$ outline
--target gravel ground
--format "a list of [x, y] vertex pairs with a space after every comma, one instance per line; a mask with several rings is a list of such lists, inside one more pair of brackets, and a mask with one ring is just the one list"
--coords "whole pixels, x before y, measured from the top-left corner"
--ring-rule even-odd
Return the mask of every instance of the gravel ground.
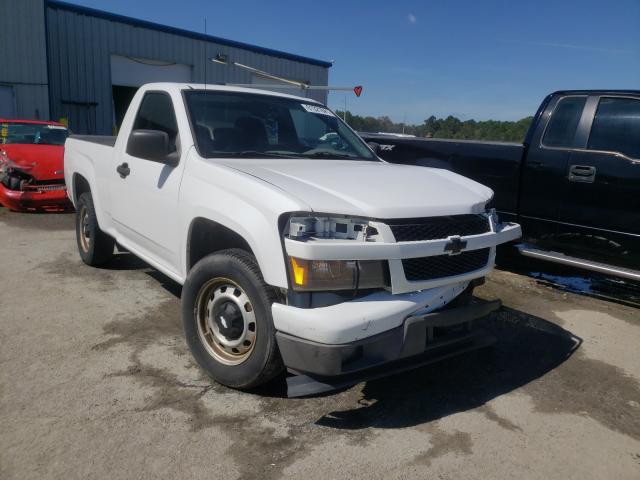
[[211, 383], [194, 363], [183, 341], [179, 316], [180, 286], [126, 253], [119, 255], [107, 269], [93, 269], [82, 264], [76, 252], [72, 215], [16, 214], [0, 208], [0, 453], [0, 479], [58, 478], [63, 479], [208, 478], [305, 478], [426, 479], [493, 478], [640, 479], [640, 310], [631, 306], [559, 290], [522, 275], [497, 270], [477, 293], [480, 298], [503, 298], [504, 308], [481, 323], [499, 338], [493, 352], [476, 352], [394, 377], [362, 384], [336, 394], [310, 399], [285, 399], [280, 384], [256, 393], [241, 393]]

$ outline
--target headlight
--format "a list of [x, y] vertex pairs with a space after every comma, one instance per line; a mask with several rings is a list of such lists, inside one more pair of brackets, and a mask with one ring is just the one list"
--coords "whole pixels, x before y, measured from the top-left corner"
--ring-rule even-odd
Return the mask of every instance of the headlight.
[[310, 214], [305, 216], [293, 216], [289, 219], [288, 226], [285, 232], [289, 238], [302, 240], [308, 238], [333, 239], [344, 239], [366, 241], [373, 241], [378, 233], [376, 229], [370, 225], [368, 220], [363, 219], [333, 216], [314, 215]]
[[494, 226], [498, 225], [500, 222], [498, 215], [495, 209], [496, 208], [492, 208], [487, 212], [492, 221]]
[[472, 206], [471, 212], [475, 214], [484, 213], [490, 208], [492, 208], [495, 195], [495, 192], [491, 191], [491, 195], [488, 200], [477, 203]]
[[293, 289], [297, 291], [323, 291], [383, 288], [387, 283], [387, 267], [385, 261], [332, 261], [299, 259], [294, 257], [288, 257], [289, 262], [290, 274]]
[[[292, 288], [297, 291], [324, 291], [384, 288], [388, 283], [388, 265], [386, 261], [364, 261], [348, 260], [344, 261], [324, 260], [308, 260], [291, 257], [287, 257]], [[303, 241], [311, 239], [324, 239], [349, 240], [365, 242], [375, 241], [378, 232], [367, 219], [307, 214], [309, 215], [295, 215], [290, 218], [285, 229], [285, 236], [293, 240]]]

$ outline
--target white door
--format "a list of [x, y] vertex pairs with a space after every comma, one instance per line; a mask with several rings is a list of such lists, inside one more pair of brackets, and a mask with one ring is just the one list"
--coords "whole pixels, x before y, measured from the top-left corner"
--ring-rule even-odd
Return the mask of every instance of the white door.
[[0, 85], [0, 118], [12, 119], [16, 117], [15, 108], [15, 100], [14, 91], [13, 87], [9, 86]]
[[[175, 273], [180, 271], [178, 213], [177, 209], [179, 190], [184, 164], [185, 152], [176, 152], [183, 157], [175, 167], [159, 162], [133, 156], [126, 152], [126, 141], [111, 174], [112, 216], [119, 232], [130, 245]], [[140, 129], [165, 131], [169, 136], [170, 148], [176, 149], [179, 144], [177, 123], [171, 98], [168, 93], [148, 91], [143, 98], [133, 124], [132, 130]], [[127, 169], [126, 177], [120, 174]], [[117, 172], [119, 166], [123, 167]]]

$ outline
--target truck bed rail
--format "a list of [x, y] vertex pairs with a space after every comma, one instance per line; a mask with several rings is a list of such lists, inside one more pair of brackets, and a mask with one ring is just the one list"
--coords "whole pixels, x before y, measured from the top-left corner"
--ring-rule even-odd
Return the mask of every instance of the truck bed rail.
[[98, 144], [111, 147], [115, 146], [116, 136], [87, 135], [86, 135], [71, 135], [68, 137], [77, 140], [84, 141]]

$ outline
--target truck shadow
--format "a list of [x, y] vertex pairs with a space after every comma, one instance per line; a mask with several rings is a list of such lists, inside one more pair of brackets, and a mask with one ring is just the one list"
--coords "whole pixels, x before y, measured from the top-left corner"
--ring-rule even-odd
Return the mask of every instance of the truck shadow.
[[152, 268], [145, 262], [143, 260], [128, 252], [116, 252], [116, 254], [105, 264], [98, 267], [105, 270], [124, 271], [142, 270], [147, 269], [151, 270]]
[[[485, 405], [492, 400], [534, 382], [557, 368], [570, 358], [582, 343], [581, 339], [553, 322], [507, 307], [502, 307], [499, 311], [478, 322], [477, 326], [487, 330], [498, 340], [492, 348], [469, 353], [401, 374], [365, 383], [354, 402], [353, 391], [337, 392], [305, 399], [287, 399], [284, 379], [244, 393], [258, 396], [268, 403], [285, 408], [303, 407], [317, 411], [320, 416], [314, 421], [316, 425], [345, 430], [357, 430], [371, 428], [401, 428], [425, 424], [456, 413], [481, 408], [487, 409], [484, 414], [508, 428], [517, 428], [504, 419], [499, 418]], [[179, 301], [182, 286], [128, 253], [120, 253], [108, 268], [139, 269], [149, 276], [149, 281], [160, 286]]]
[[549, 321], [515, 310], [503, 307], [500, 311], [483, 321], [483, 327], [490, 331], [497, 339], [496, 345], [486, 350], [477, 351], [412, 371], [368, 383], [364, 386], [359, 404], [356, 408], [330, 412], [316, 421], [317, 425], [340, 429], [352, 430], [368, 428], [404, 428], [430, 422], [457, 413], [481, 407], [491, 400], [536, 380], [565, 362], [579, 347], [582, 340], [568, 331]]
[[143, 260], [139, 258], [127, 251], [118, 251], [107, 264], [101, 266], [100, 268], [105, 270], [124, 271], [142, 271], [156, 284], [160, 286], [174, 297], [179, 300], [181, 296], [182, 286], [164, 274], [152, 267]]

